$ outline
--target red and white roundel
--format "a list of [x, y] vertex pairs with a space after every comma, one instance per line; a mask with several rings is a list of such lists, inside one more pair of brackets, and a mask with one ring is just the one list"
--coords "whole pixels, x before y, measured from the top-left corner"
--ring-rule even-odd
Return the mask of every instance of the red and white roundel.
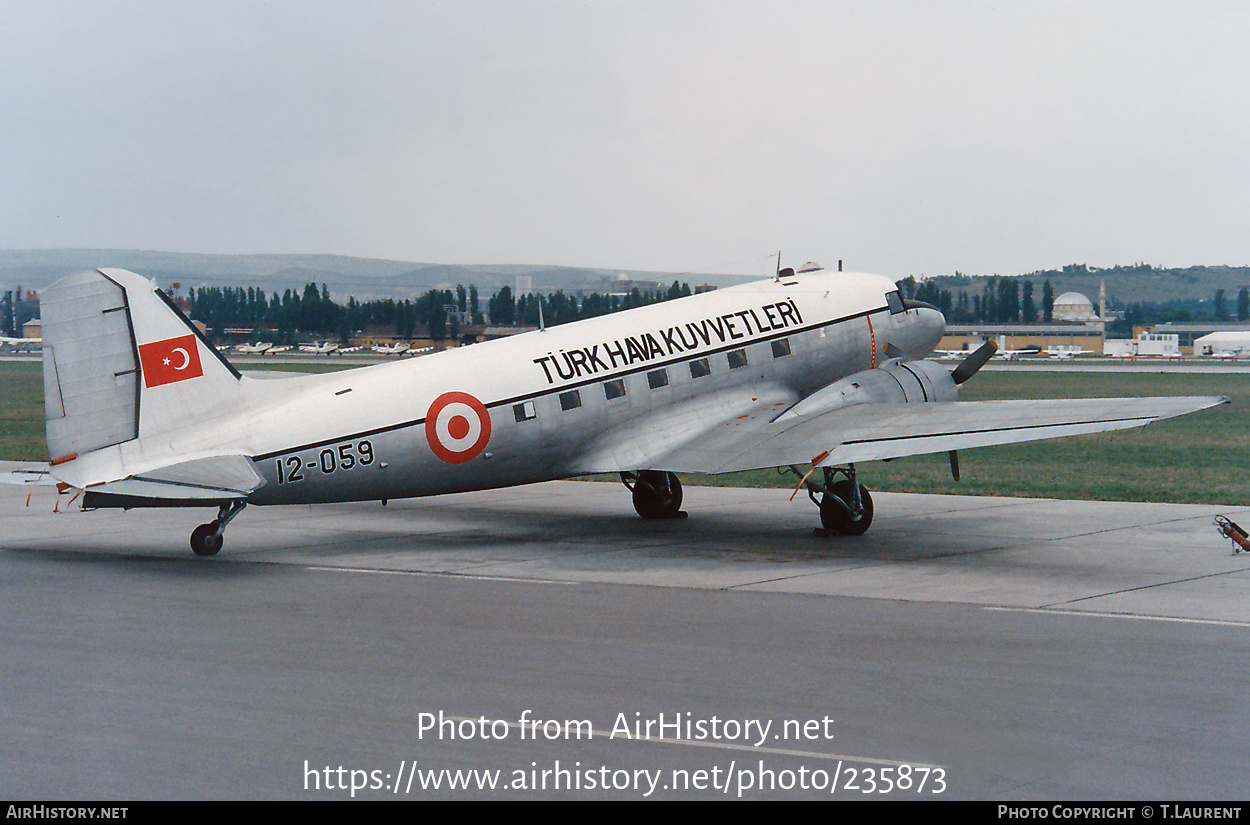
[[468, 461], [480, 454], [488, 442], [491, 432], [491, 420], [487, 409], [476, 397], [463, 392], [453, 391], [442, 394], [430, 405], [425, 422], [427, 440], [432, 451], [438, 458], [447, 463], [456, 464]]

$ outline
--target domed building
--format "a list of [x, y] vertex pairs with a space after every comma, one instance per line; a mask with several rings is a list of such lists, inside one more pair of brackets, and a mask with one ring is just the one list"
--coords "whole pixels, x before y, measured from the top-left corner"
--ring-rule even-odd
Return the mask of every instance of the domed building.
[[1053, 306], [1053, 321], [1084, 322], [1097, 321], [1098, 317], [1094, 310], [1092, 303], [1085, 295], [1075, 292], [1067, 292], [1055, 298]]

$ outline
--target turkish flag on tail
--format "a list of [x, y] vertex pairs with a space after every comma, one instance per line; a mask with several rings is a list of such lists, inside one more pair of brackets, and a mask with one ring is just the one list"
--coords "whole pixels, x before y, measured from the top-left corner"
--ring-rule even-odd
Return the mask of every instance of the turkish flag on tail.
[[197, 341], [193, 333], [188, 335], [140, 345], [139, 352], [145, 387], [149, 388], [201, 376], [203, 373], [198, 353]]

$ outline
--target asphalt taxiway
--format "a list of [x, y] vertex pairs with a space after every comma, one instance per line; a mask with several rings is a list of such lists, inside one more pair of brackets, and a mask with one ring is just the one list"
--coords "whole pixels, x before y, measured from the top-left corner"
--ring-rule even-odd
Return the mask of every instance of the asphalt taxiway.
[[[1250, 524], [1250, 511], [1223, 507], [875, 493], [876, 522], [862, 538], [815, 537], [816, 509], [782, 490], [687, 488], [684, 520], [642, 522], [621, 485], [574, 481], [412, 501], [247, 509], [230, 525], [219, 557], [195, 559], [186, 537], [211, 511], [78, 511], [48, 489], [0, 498], [0, 651], [1, 789], [18, 798], [347, 798], [338, 767], [375, 781], [356, 796], [400, 798], [799, 798], [1237, 798], [1245, 794], [1240, 761], [1250, 749], [1250, 557], [1232, 554], [1210, 523], [1216, 513]], [[665, 728], [666, 742], [624, 738], [618, 726], [661, 717], [722, 726], [719, 737]], [[584, 721], [599, 735], [525, 738], [524, 719]], [[495, 735], [460, 737], [421, 729], [441, 711], [445, 720], [489, 720]], [[507, 789], [447, 788], [445, 770], [499, 771]], [[941, 780], [943, 790], [896, 787], [902, 771]], [[747, 734], [772, 720], [767, 738]]]

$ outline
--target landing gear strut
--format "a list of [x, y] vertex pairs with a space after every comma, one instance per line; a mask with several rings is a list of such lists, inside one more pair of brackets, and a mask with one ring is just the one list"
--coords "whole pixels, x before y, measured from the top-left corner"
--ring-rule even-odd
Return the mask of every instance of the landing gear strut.
[[687, 514], [680, 510], [682, 499], [682, 488], [677, 476], [672, 472], [644, 470], [635, 473], [625, 472], [621, 473], [621, 480], [633, 494], [633, 501], [636, 511], [644, 519], [684, 518]]
[[211, 522], [199, 526], [191, 533], [190, 544], [193, 551], [197, 556], [212, 556], [217, 554], [223, 546], [224, 541], [223, 537], [225, 526], [244, 508], [245, 503], [241, 501], [234, 501], [220, 505], [218, 517]]
[[[873, 504], [869, 491], [858, 482], [854, 464], [844, 467], [821, 467], [823, 477], [821, 481], [812, 480], [809, 473], [803, 482], [812, 501], [818, 506], [823, 529], [818, 529], [817, 534], [828, 535], [857, 536], [867, 531], [873, 520]], [[804, 476], [796, 467], [791, 467], [791, 472]], [[844, 478], [836, 479], [841, 474]]]

